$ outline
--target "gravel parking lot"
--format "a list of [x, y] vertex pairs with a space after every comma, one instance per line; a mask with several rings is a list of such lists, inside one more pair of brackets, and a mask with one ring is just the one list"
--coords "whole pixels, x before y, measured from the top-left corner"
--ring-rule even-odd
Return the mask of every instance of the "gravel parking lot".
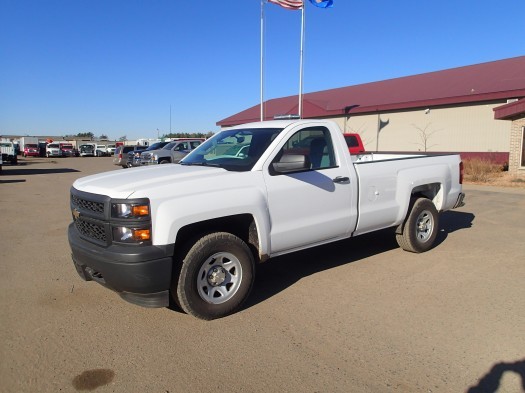
[[71, 216], [69, 209], [69, 188], [76, 178], [108, 170], [118, 170], [131, 176], [134, 169], [118, 169], [109, 158], [21, 159], [19, 166], [5, 165], [0, 181], [0, 391], [5, 392], [277, 392], [525, 392], [525, 190], [466, 186], [466, 207], [442, 214], [438, 246], [426, 254], [410, 254], [399, 249], [390, 229], [275, 259], [260, 266], [251, 298], [241, 313], [207, 323], [171, 309], [146, 309], [124, 302], [117, 295], [95, 283], [80, 280], [71, 261], [66, 232]]

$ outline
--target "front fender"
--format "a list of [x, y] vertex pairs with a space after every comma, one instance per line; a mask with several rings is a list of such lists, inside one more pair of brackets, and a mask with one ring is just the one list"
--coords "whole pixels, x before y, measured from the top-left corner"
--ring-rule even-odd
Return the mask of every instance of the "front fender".
[[244, 214], [248, 214], [253, 217], [257, 228], [260, 254], [264, 255], [269, 253], [270, 246], [269, 242], [270, 222], [267, 207], [266, 190], [261, 176], [255, 176], [257, 173], [249, 172], [244, 176], [240, 176], [249, 182], [238, 181], [236, 186], [225, 184], [221, 186], [213, 182], [206, 187], [206, 191], [200, 190], [190, 191], [182, 195], [178, 194], [174, 197], [164, 197], [151, 202], [155, 206], [153, 210], [153, 244], [158, 245], [173, 244], [177, 238], [179, 231], [186, 226], [208, 220]]

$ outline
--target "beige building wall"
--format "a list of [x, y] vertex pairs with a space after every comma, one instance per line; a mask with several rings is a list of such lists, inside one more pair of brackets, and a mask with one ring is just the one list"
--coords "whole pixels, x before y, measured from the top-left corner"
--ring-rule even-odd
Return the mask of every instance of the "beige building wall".
[[[385, 112], [380, 114], [381, 122], [389, 122], [380, 132], [378, 145], [379, 151], [407, 151], [502, 152], [509, 152], [511, 126], [510, 122], [495, 120], [493, 108], [506, 103], [501, 101], [488, 104], [467, 105], [443, 108], [425, 108], [401, 112]], [[378, 114], [368, 115], [352, 115], [345, 121], [344, 117], [334, 119], [345, 132], [359, 133], [367, 150], [372, 151], [376, 150], [377, 140]]]

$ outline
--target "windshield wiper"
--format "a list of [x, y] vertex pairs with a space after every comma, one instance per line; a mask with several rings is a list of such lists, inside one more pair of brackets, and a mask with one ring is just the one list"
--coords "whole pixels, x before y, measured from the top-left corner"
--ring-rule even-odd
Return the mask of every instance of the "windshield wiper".
[[187, 163], [182, 161], [182, 162], [178, 163], [181, 165], [194, 166], [204, 166], [217, 167], [221, 167], [219, 164], [215, 164], [206, 162], [189, 162]]

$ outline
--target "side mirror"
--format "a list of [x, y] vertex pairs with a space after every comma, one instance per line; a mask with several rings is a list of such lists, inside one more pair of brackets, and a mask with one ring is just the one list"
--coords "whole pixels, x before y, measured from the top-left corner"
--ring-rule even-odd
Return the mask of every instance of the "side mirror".
[[284, 154], [279, 161], [272, 164], [273, 170], [277, 173], [288, 173], [300, 171], [309, 170], [311, 166], [309, 159], [307, 156], [299, 154]]

